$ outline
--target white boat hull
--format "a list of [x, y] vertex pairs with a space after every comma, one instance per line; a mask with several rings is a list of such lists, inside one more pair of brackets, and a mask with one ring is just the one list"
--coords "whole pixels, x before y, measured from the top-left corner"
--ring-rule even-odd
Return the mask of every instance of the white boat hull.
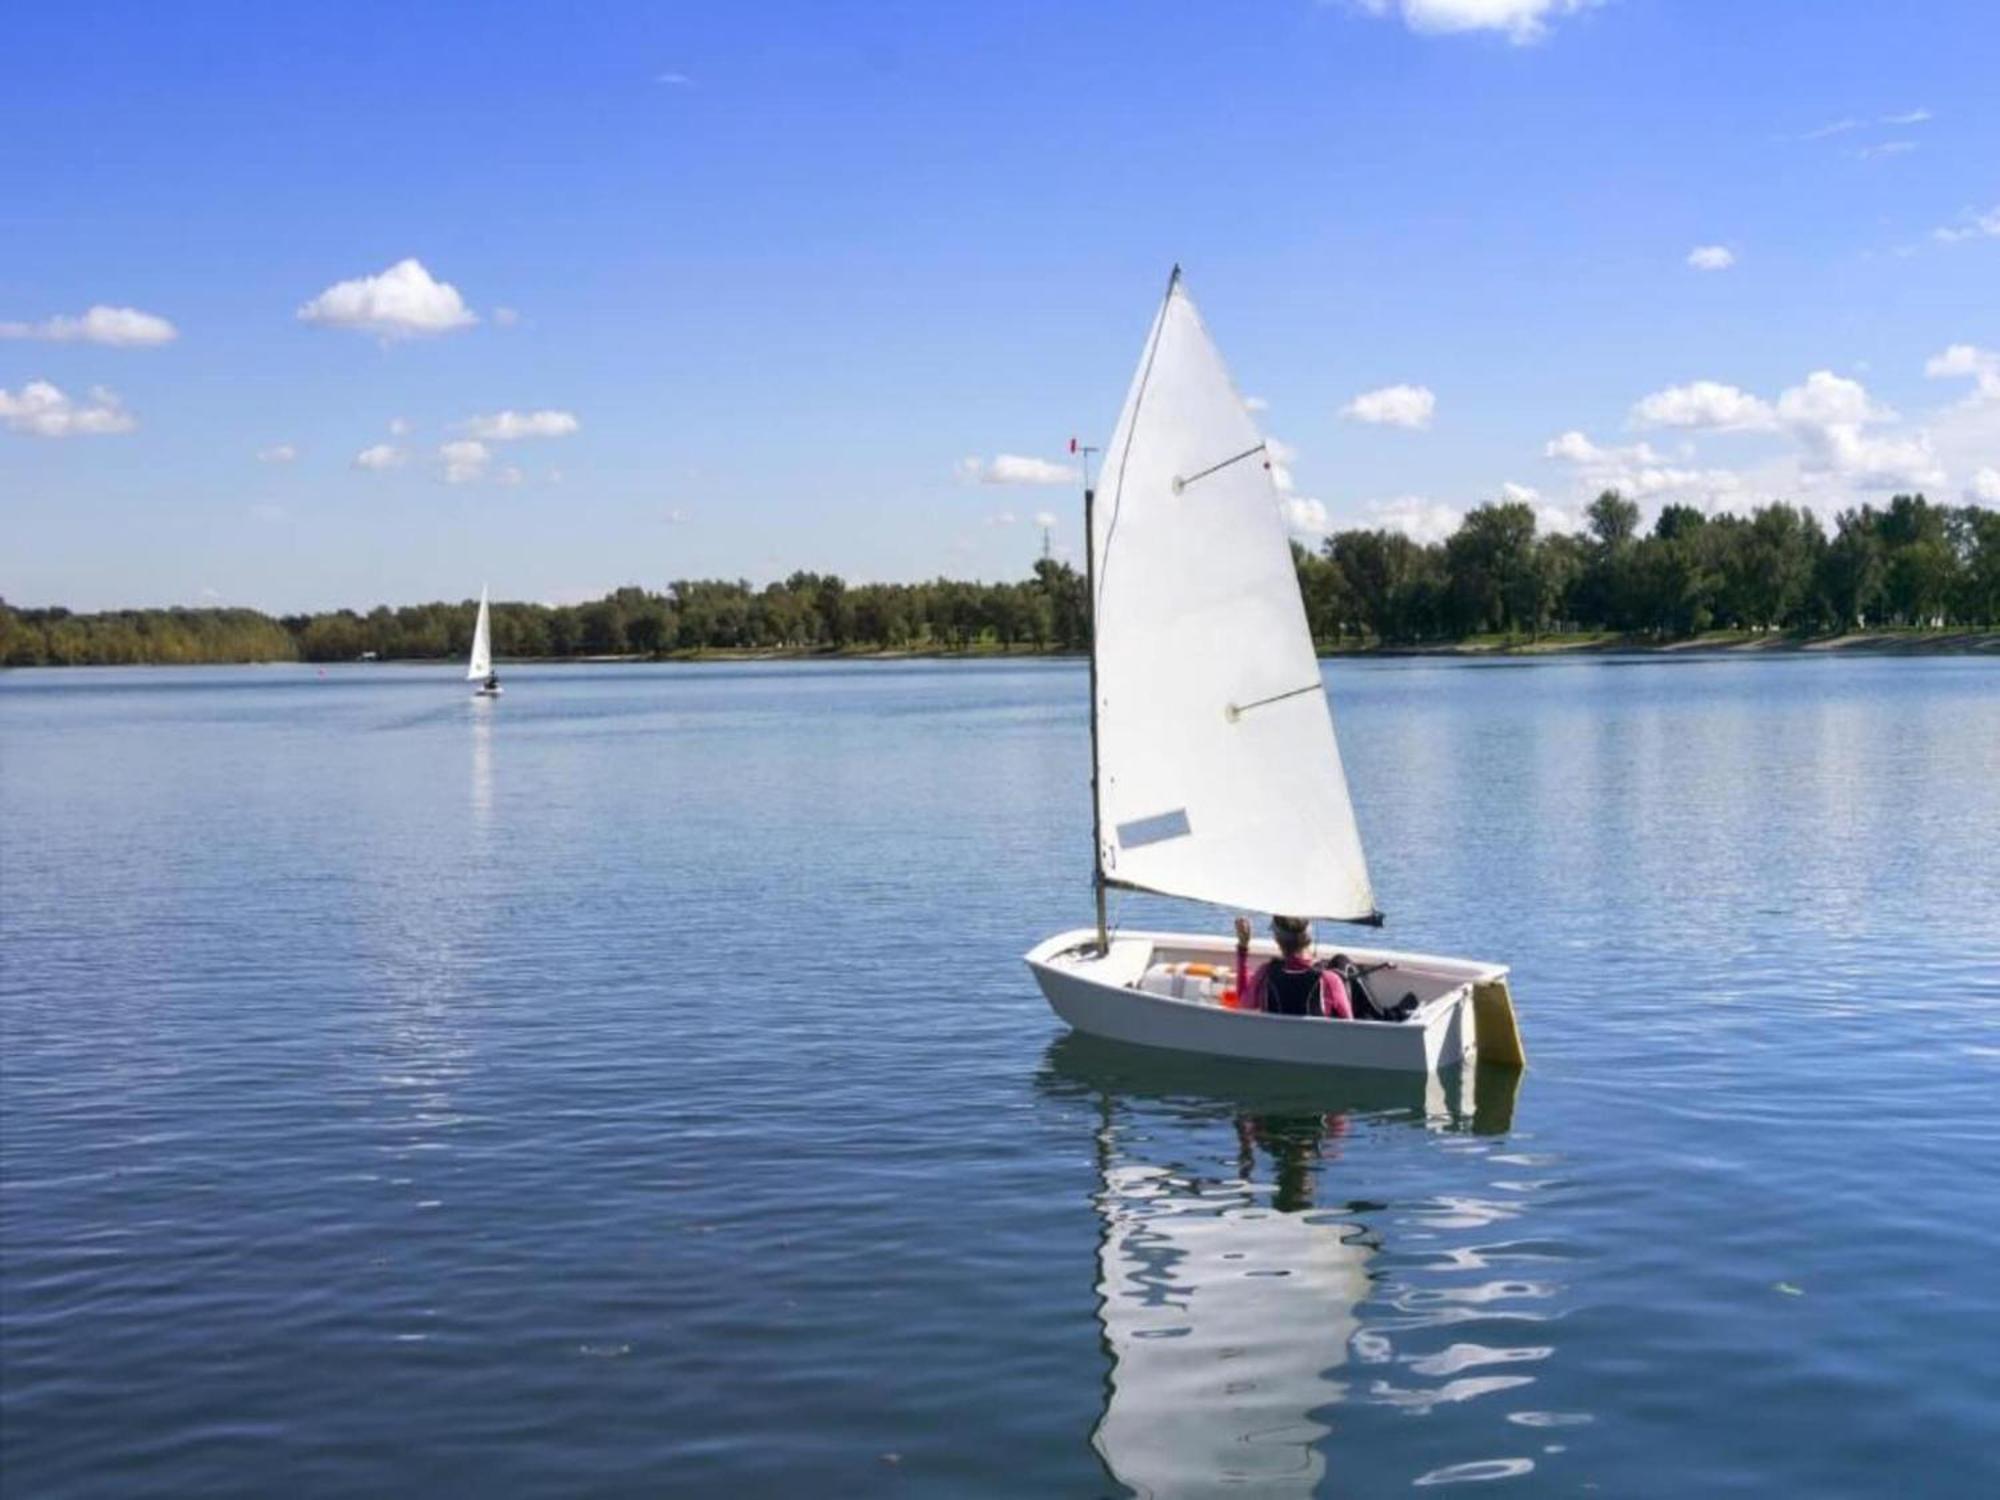
[[478, 698], [496, 698], [501, 695], [504, 690], [500, 687], [496, 686], [491, 688], [481, 687], [474, 690], [473, 697]]
[[[1452, 958], [1345, 946], [1339, 949], [1361, 965], [1387, 961], [1397, 966], [1376, 987], [1385, 1000], [1413, 990], [1420, 1000], [1418, 1011], [1407, 1022], [1333, 1021], [1233, 1010], [1207, 1000], [1177, 998], [1134, 988], [1155, 962], [1234, 963], [1234, 945], [1229, 939], [1175, 933], [1123, 932], [1115, 935], [1106, 954], [1097, 952], [1094, 930], [1078, 929], [1049, 938], [1025, 957], [1054, 1013], [1079, 1032], [1141, 1046], [1234, 1059], [1324, 1067], [1429, 1072], [1473, 1059], [1477, 1050], [1473, 986], [1505, 978], [1506, 966]], [[1254, 963], [1274, 955], [1275, 948], [1268, 942], [1253, 945]]]

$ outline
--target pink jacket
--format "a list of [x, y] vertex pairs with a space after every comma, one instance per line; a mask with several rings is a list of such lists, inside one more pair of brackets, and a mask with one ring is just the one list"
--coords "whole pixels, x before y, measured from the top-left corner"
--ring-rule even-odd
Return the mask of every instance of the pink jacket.
[[[1285, 968], [1293, 972], [1303, 972], [1312, 968], [1311, 963], [1302, 956], [1269, 961], [1259, 966], [1254, 976], [1247, 973], [1247, 950], [1238, 948], [1236, 958], [1236, 988], [1245, 1009], [1268, 1010], [1266, 977], [1272, 965], [1282, 962]], [[1330, 970], [1320, 970], [1321, 1014], [1326, 1019], [1353, 1019], [1353, 1012], [1344, 979]]]

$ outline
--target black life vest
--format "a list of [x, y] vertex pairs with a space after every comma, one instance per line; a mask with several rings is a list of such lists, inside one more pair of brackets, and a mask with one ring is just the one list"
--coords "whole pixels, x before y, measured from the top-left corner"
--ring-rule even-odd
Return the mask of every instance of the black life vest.
[[1304, 1017], [1319, 1017], [1323, 1015], [1321, 1004], [1321, 971], [1315, 967], [1302, 970], [1290, 970], [1281, 959], [1271, 961], [1265, 968], [1265, 1008], [1268, 1013]]
[[1358, 1020], [1400, 1022], [1409, 1019], [1419, 1006], [1414, 993], [1408, 993], [1393, 1005], [1383, 1005], [1374, 994], [1367, 976], [1352, 962], [1335, 968], [1346, 985], [1353, 1017]]

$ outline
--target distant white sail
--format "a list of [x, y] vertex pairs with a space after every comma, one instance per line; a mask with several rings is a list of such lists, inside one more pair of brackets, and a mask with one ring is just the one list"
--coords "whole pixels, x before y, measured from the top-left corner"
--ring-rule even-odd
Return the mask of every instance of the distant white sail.
[[474, 633], [467, 675], [467, 681], [482, 680], [492, 673], [492, 665], [490, 638], [490, 616], [487, 589], [483, 584]]
[[1266, 451], [1177, 272], [1132, 383], [1097, 490], [1093, 522], [1098, 765], [1103, 871], [1115, 883], [1249, 910], [1349, 920], [1372, 916], [1375, 904]]

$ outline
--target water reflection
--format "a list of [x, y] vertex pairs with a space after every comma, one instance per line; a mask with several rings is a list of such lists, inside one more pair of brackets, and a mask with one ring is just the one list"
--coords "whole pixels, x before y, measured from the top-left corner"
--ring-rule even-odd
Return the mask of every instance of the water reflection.
[[490, 822], [493, 804], [493, 727], [491, 699], [474, 700], [472, 732], [471, 805], [475, 823], [483, 828]]
[[[1334, 1408], [1413, 1411], [1524, 1383], [1529, 1377], [1464, 1370], [1545, 1358], [1545, 1346], [1489, 1348], [1462, 1342], [1434, 1351], [1398, 1349], [1397, 1330], [1453, 1319], [1461, 1309], [1445, 1289], [1412, 1286], [1404, 1267], [1436, 1254], [1437, 1230], [1478, 1218], [1464, 1196], [1427, 1199], [1408, 1238], [1433, 1242], [1398, 1257], [1387, 1240], [1413, 1223], [1409, 1208], [1355, 1195], [1345, 1154], [1369, 1151], [1378, 1131], [1410, 1128], [1468, 1138], [1504, 1134], [1511, 1126], [1518, 1072], [1457, 1070], [1443, 1078], [1240, 1069], [1155, 1055], [1068, 1035], [1049, 1048], [1040, 1082], [1046, 1094], [1082, 1105], [1095, 1126], [1098, 1319], [1109, 1370], [1092, 1444], [1114, 1480], [1141, 1496], [1222, 1492], [1286, 1496], [1320, 1493], [1335, 1447]], [[1404, 1388], [1383, 1365], [1404, 1364], [1418, 1380]], [[1475, 1461], [1505, 1466], [1533, 1463], [1510, 1456]], [[1505, 1300], [1520, 1289], [1497, 1284], [1491, 1296]], [[1467, 1251], [1455, 1268], [1483, 1264]]]

